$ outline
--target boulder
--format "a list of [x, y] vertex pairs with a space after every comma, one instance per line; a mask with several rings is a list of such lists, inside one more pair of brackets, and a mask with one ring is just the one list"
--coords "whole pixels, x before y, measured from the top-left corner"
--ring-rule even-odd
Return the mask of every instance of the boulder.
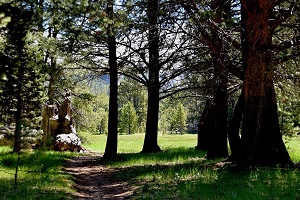
[[[38, 130], [34, 129], [31, 129], [27, 127], [28, 128], [22, 128], [21, 134], [21, 144], [22, 148], [27, 148], [38, 143], [39, 138], [41, 134]], [[0, 146], [13, 146], [14, 140], [15, 125], [6, 125], [0, 128]]]
[[81, 141], [79, 137], [74, 133], [70, 133], [68, 134], [60, 134], [56, 136], [55, 143], [55, 150], [60, 151], [66, 151], [79, 152], [83, 151], [81, 144]]

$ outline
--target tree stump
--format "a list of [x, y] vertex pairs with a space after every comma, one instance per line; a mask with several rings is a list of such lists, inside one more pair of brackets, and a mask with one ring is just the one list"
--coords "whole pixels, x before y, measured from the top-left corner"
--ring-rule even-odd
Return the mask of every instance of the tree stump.
[[77, 135], [74, 121], [72, 116], [71, 101], [71, 96], [67, 95], [61, 105], [45, 105], [43, 109], [42, 115], [43, 119], [42, 118], [41, 128], [43, 131], [43, 144], [44, 148], [49, 148], [54, 150], [63, 151], [76, 151], [78, 152], [83, 150], [80, 139]]

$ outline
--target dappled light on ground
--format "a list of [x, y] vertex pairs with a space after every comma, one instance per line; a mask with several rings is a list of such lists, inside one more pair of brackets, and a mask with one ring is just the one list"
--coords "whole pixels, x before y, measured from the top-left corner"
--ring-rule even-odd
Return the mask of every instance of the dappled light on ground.
[[208, 160], [204, 158], [205, 152], [191, 149], [181, 148], [170, 149], [156, 154], [124, 153], [120, 154], [115, 158], [101, 163], [101, 154], [91, 154], [69, 159], [66, 163], [66, 171], [74, 176], [74, 187], [78, 191], [73, 198], [82, 199], [179, 199], [185, 200], [190, 199], [203, 199], [207, 200], [214, 199], [296, 199], [300, 197], [299, 187], [300, 183], [299, 177], [300, 173], [299, 169], [292, 169], [270, 168], [239, 166], [221, 159], [217, 160]]
[[65, 165], [65, 170], [74, 176], [74, 186], [77, 191], [75, 197], [79, 199], [95, 199], [93, 200], [102, 199], [129, 199], [132, 194], [133, 194], [135, 187], [132, 187], [128, 182], [124, 181], [120, 181], [115, 178], [113, 174], [117, 171], [116, 169], [108, 168], [100, 163], [101, 155], [86, 155], [84, 156], [76, 157], [72, 159], [68, 159]]

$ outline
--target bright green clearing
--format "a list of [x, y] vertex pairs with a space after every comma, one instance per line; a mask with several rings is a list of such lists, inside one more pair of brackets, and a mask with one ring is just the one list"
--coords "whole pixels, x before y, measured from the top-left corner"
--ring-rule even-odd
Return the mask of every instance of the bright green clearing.
[[[175, 148], [179, 147], [188, 148], [194, 148], [197, 144], [197, 134], [171, 135], [165, 135], [159, 134], [158, 139], [158, 143], [162, 150], [170, 148]], [[131, 135], [118, 135], [118, 153], [137, 153], [142, 150], [144, 138], [144, 134], [135, 134]], [[104, 153], [106, 142], [107, 135], [93, 135], [86, 132], [81, 132], [80, 135], [82, 138], [84, 147], [90, 150], [102, 153]]]
[[[232, 167], [228, 167], [220, 162], [222, 160], [207, 160], [203, 159], [205, 152], [192, 150], [197, 140], [197, 135], [159, 135], [159, 144], [163, 151], [156, 154], [140, 154], [142, 147], [144, 138], [142, 134], [134, 135], [119, 135], [119, 154], [117, 158], [106, 163], [107, 167], [119, 169], [114, 175], [122, 180], [130, 182], [132, 186], [138, 187], [131, 199], [184, 199], [225, 200], [238, 199], [243, 200], [276, 199], [281, 200], [300, 199], [300, 170], [296, 169], [266, 168], [250, 168], [244, 169]], [[80, 154], [63, 153], [48, 151], [44, 151], [26, 152], [21, 155], [21, 160], [19, 182], [19, 188], [14, 191], [14, 173], [17, 156], [8, 152], [12, 150], [7, 147], [0, 147], [0, 199], [46, 199], [73, 199], [75, 191], [72, 187], [72, 177], [62, 170], [64, 159]], [[102, 135], [93, 135], [86, 133], [82, 133], [84, 145], [87, 149], [103, 153], [105, 148], [106, 136]], [[300, 142], [299, 138], [295, 137], [286, 144], [292, 158], [295, 163], [300, 161]]]

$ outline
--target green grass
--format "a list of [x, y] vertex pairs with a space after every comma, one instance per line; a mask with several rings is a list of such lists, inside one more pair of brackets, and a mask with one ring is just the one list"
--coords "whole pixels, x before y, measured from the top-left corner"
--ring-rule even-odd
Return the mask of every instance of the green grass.
[[[189, 148], [194, 148], [197, 143], [197, 134], [173, 135], [165, 135], [159, 134], [158, 143], [162, 150], [170, 148], [184, 147]], [[142, 150], [144, 138], [144, 134], [136, 134], [132, 135], [118, 135], [118, 153], [137, 153]], [[84, 147], [90, 150], [102, 153], [104, 153], [106, 143], [107, 135], [94, 135], [87, 132], [81, 132], [80, 135], [83, 141]]]
[[[240, 169], [232, 167], [222, 167], [215, 164], [222, 160], [207, 160], [203, 159], [205, 152], [201, 151], [196, 151], [192, 149], [196, 144], [197, 135], [159, 135], [159, 146], [165, 151], [154, 154], [139, 154], [143, 143], [143, 135], [121, 135], [119, 138], [118, 157], [105, 164], [109, 167], [119, 169], [115, 174], [121, 180], [128, 181], [134, 186], [139, 187], [131, 199], [205, 199], [209, 200], [214, 199], [239, 199], [243, 200], [266, 199], [300, 199], [300, 171], [296, 169], [265, 168], [261, 167], [256, 168]], [[286, 145], [293, 161], [296, 163], [300, 161], [300, 139], [296, 137], [287, 142]], [[87, 143], [90, 137], [94, 141], [101, 141], [105, 144], [106, 136], [97, 136], [85, 135]], [[85, 146], [92, 150], [103, 152], [105, 147], [95, 146], [89, 145]]]
[[298, 135], [297, 137], [289, 138], [287, 140], [286, 144], [285, 144], [290, 156], [293, 161], [293, 162], [298, 163], [300, 162], [300, 138]]
[[175, 149], [169, 149], [163, 152], [155, 154], [121, 154], [115, 159], [108, 163], [107, 166], [113, 168], [119, 168], [115, 174], [120, 180], [128, 181], [134, 186], [139, 188], [134, 194], [133, 199], [205, 199], [215, 199], [238, 199], [242, 200], [271, 199], [300, 199], [300, 171], [296, 169], [266, 168], [261, 167], [255, 168], [243, 168], [222, 166], [219, 160], [209, 160], [201, 159], [206, 152], [192, 150], [185, 148], [177, 148]]
[[0, 147], [0, 199], [6, 200], [7, 199], [15, 200], [32, 199], [71, 199], [70, 196], [74, 191], [71, 186], [73, 183], [70, 175], [62, 171], [63, 163], [65, 159], [73, 156], [75, 154], [46, 151], [25, 152], [21, 154], [18, 182], [18, 188], [14, 189], [14, 176], [17, 159], [17, 154], [11, 154], [11, 149], [8, 147]]
[[[223, 166], [220, 160], [208, 160], [204, 159], [205, 152], [201, 151], [197, 151], [193, 149], [197, 141], [197, 135], [159, 135], [159, 144], [163, 151], [155, 154], [140, 154], [143, 143], [144, 135], [140, 134], [134, 135], [120, 135], [118, 149], [119, 154], [116, 158], [107, 162], [105, 167], [117, 169], [114, 175], [121, 180], [128, 181], [133, 186], [137, 188], [131, 199], [184, 199], [223, 200], [239, 199], [243, 200], [276, 199], [300, 199], [300, 171], [296, 169], [266, 168], [261, 167], [253, 168], [242, 168]], [[0, 199], [73, 199], [75, 190], [71, 188], [73, 183], [71, 176], [62, 171], [63, 163], [64, 159], [69, 158], [77, 154], [55, 152], [51, 151], [41, 151], [25, 152], [21, 154], [21, 158], [19, 182], [19, 186], [18, 190], [14, 190], [14, 172], [16, 164], [17, 155], [9, 153], [11, 149], [7, 147], [0, 147]], [[106, 140], [106, 136], [102, 135], [93, 135], [86, 133], [81, 133], [83, 140], [83, 144], [87, 149], [103, 153], [105, 148]], [[300, 161], [300, 138], [296, 137], [288, 141], [286, 145], [293, 161], [296, 163]]]

